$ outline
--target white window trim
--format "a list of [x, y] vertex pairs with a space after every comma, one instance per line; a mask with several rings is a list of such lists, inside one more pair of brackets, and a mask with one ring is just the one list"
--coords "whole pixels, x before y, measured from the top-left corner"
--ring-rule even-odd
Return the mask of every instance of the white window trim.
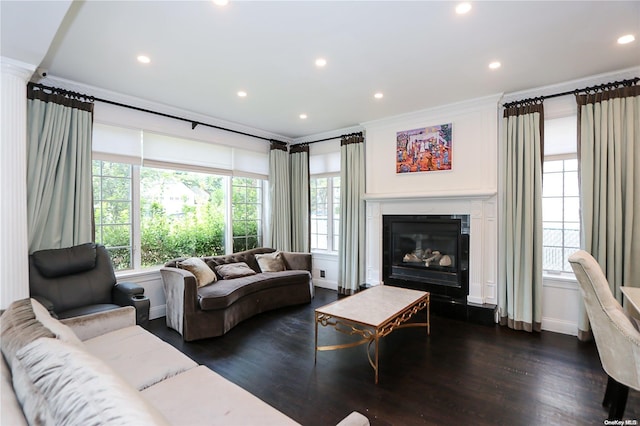
[[326, 178], [328, 179], [327, 196], [327, 211], [328, 215], [327, 220], [327, 241], [328, 249], [311, 248], [311, 252], [315, 254], [321, 254], [331, 256], [337, 256], [339, 252], [339, 247], [333, 247], [334, 228], [333, 221], [334, 223], [333, 194], [333, 178], [340, 178], [340, 173], [333, 172], [331, 173], [324, 173], [312, 175], [311, 174], [310, 179], [319, 179]]

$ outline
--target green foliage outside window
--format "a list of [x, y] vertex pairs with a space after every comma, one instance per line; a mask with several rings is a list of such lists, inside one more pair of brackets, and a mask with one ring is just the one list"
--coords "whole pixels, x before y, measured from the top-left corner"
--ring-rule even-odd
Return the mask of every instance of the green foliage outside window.
[[[225, 253], [225, 178], [221, 176], [163, 169], [140, 168], [140, 209], [139, 213], [140, 243], [140, 265], [133, 265], [132, 185], [134, 181], [132, 177], [133, 165], [94, 160], [93, 164], [94, 186], [94, 210], [96, 229], [96, 241], [105, 245], [110, 253], [116, 270], [160, 265], [173, 258], [180, 257], [220, 255]], [[236, 177], [232, 179], [232, 210], [233, 250], [238, 251], [261, 246], [262, 194], [262, 180]]]

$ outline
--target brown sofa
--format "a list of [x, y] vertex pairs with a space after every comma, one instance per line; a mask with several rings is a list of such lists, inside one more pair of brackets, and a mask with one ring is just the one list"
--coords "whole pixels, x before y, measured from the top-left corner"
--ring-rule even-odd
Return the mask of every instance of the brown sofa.
[[263, 272], [255, 256], [275, 252], [273, 248], [258, 248], [223, 256], [200, 257], [214, 272], [219, 266], [243, 262], [256, 274], [232, 279], [223, 279], [217, 274], [217, 281], [212, 284], [199, 287], [195, 275], [189, 271], [178, 267], [186, 258], [180, 258], [169, 261], [161, 270], [166, 301], [166, 318], [167, 326], [179, 332], [185, 341], [190, 341], [223, 335], [240, 322], [259, 313], [287, 306], [310, 303], [314, 293], [311, 277], [311, 253], [281, 252], [285, 270], [276, 272]]

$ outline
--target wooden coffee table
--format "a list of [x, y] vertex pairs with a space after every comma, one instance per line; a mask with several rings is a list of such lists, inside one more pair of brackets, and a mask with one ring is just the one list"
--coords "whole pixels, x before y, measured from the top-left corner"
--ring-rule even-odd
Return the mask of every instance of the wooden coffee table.
[[[389, 334], [394, 330], [400, 328], [421, 326], [426, 328], [426, 332], [430, 335], [430, 324], [429, 313], [430, 293], [426, 292], [391, 286], [380, 285], [373, 287], [319, 308], [315, 309], [315, 361], [317, 361], [317, 352], [347, 348], [367, 343], [367, 353], [369, 361], [375, 372], [375, 383], [378, 383], [379, 347], [379, 339]], [[342, 333], [359, 336], [363, 339], [354, 342], [336, 345], [318, 346], [318, 324], [325, 326], [331, 326], [336, 330]], [[414, 315], [426, 308], [426, 323], [408, 322]], [[375, 343], [373, 360], [371, 353], [371, 343]]]

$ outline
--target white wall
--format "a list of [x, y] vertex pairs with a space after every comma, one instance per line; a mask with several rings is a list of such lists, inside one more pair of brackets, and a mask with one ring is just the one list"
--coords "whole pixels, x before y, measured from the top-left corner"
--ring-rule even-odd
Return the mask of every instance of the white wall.
[[[382, 216], [386, 214], [467, 214], [471, 216], [469, 301], [476, 303], [497, 303], [497, 213], [496, 209], [497, 179], [497, 114], [500, 95], [487, 97], [420, 111], [363, 124], [366, 130], [366, 150], [367, 252], [366, 267], [368, 283], [377, 284], [382, 281]], [[396, 174], [396, 132], [447, 123], [452, 123], [452, 170]]]
[[[370, 122], [362, 124], [366, 130], [366, 192], [368, 196], [400, 196], [445, 195], [477, 193], [497, 193], [497, 174], [496, 170], [497, 152], [497, 105], [501, 95], [495, 95], [490, 97], [477, 99]], [[441, 124], [452, 123], [452, 169], [448, 171], [438, 171], [396, 174], [396, 132]]]

